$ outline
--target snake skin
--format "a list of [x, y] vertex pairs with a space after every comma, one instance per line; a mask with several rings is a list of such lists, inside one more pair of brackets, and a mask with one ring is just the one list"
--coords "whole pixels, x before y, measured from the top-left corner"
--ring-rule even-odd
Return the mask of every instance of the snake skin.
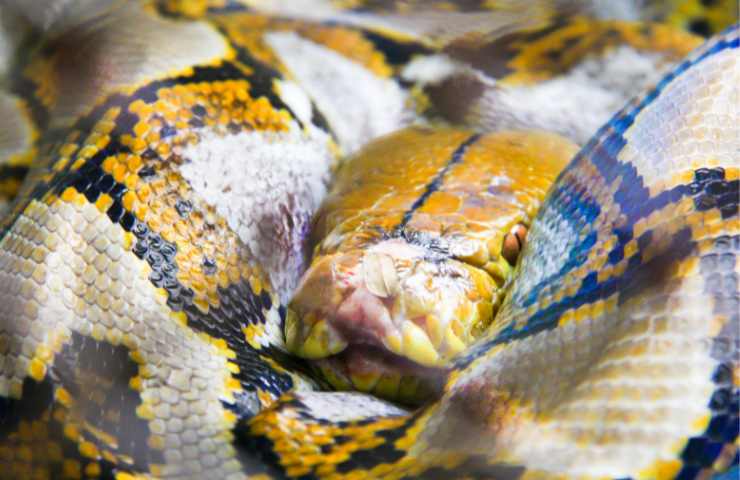
[[[566, 169], [536, 219], [517, 277], [487, 337], [457, 361], [439, 400], [413, 413], [360, 394], [315, 392], [321, 381], [309, 376], [305, 363], [286, 354], [282, 334], [286, 300], [305, 264], [300, 245], [339, 158], [373, 138], [427, 117], [430, 99], [423, 86], [407, 87], [400, 72], [413, 55], [437, 53], [435, 45], [350, 24], [316, 23], [251, 14], [232, 4], [206, 9], [199, 1], [128, 4], [112, 21], [89, 24], [20, 57], [11, 80], [14, 96], [2, 100], [15, 113], [1, 120], [21, 125], [0, 193], [10, 199], [0, 232], [0, 478], [317, 478], [500, 478], [582, 477], [695, 478], [737, 463], [738, 356], [737, 325], [738, 177], [736, 116], [738, 27], [732, 28], [691, 56], [652, 93], [611, 120]], [[318, 70], [299, 58], [316, 59], [325, 59]], [[332, 96], [315, 88], [329, 81]]]
[[630, 103], [598, 132], [561, 174], [534, 221], [514, 283], [486, 338], [458, 360], [441, 400], [407, 418], [394, 412], [331, 425], [314, 417], [316, 399], [306, 395], [287, 399], [245, 425], [241, 440], [271, 453], [263, 456], [280, 474], [305, 478], [451, 478], [697, 478], [738, 463], [739, 362], [737, 256], [740, 246], [738, 215], [738, 128], [737, 117], [739, 28], [735, 26], [690, 56], [648, 94]]
[[[487, 330], [504, 297], [519, 252], [511, 243], [520, 244], [551, 183], [579, 148], [572, 142], [555, 134], [535, 131], [510, 131], [480, 134], [454, 129], [406, 128], [368, 144], [359, 155], [347, 160], [336, 175], [329, 194], [316, 215], [311, 235], [316, 239], [313, 258], [289, 304], [286, 320], [286, 342], [291, 353], [313, 360], [330, 382], [339, 388], [371, 392], [385, 399], [409, 402], [428, 399], [444, 377], [443, 369]], [[513, 239], [511, 232], [524, 231]]]

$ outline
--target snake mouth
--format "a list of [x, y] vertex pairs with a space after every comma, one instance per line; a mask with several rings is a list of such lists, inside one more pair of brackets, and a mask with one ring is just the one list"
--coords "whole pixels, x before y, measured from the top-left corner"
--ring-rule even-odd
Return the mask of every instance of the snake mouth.
[[434, 381], [451, 361], [486, 330], [503, 296], [503, 284], [484, 270], [450, 257], [432, 256], [427, 248], [398, 239], [381, 241], [366, 249], [321, 257], [309, 269], [290, 304], [285, 326], [287, 346], [292, 353], [308, 359], [320, 361], [323, 373], [337, 388], [351, 388], [376, 394], [390, 400], [413, 401], [407, 392], [415, 390], [415, 383], [423, 391], [433, 387]]
[[318, 361], [317, 366], [325, 377], [336, 387], [343, 389], [353, 389], [369, 393], [409, 405], [418, 405], [422, 399], [436, 398], [441, 392], [448, 370], [440, 367], [427, 367], [384, 349], [369, 345], [353, 344], [341, 352]]

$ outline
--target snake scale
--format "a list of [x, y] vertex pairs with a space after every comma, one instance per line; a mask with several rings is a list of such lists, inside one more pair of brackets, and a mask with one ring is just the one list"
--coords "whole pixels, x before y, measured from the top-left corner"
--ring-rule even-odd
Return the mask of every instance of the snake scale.
[[[461, 2], [413, 16], [352, 2], [322, 10], [324, 2], [292, 2], [168, 1], [89, 6], [21, 42], [1, 97], [0, 192], [5, 200], [0, 236], [0, 478], [405, 478], [516, 479], [561, 478], [706, 478], [723, 471], [737, 472], [740, 384], [739, 263], [740, 27], [736, 24], [705, 42], [679, 30], [656, 24], [501, 11], [479, 2]], [[434, 268], [457, 261], [455, 277], [480, 279], [458, 306], [475, 318], [469, 339], [459, 329], [430, 349], [414, 326], [396, 352], [420, 364], [446, 355], [431, 389], [409, 392], [426, 400], [412, 410], [363, 393], [331, 391], [331, 371], [301, 357], [322, 358], [331, 344], [328, 328], [312, 344], [296, 333], [312, 320], [299, 308], [314, 300], [310, 273], [287, 309], [302, 273], [344, 245], [358, 246], [379, 231], [381, 241], [428, 248], [423, 260]], [[375, 296], [387, 297], [399, 289], [386, 255], [372, 254], [362, 280]], [[408, 382], [394, 383], [355, 382], [352, 387], [403, 401]], [[465, 252], [429, 236], [441, 223], [464, 239], [484, 239]], [[364, 211], [373, 227], [358, 236], [351, 212]], [[305, 243], [313, 225], [317, 246], [312, 264]], [[514, 160], [543, 168], [536, 176]], [[478, 218], [477, 238], [466, 228]], [[546, 129], [556, 134], [509, 130]], [[489, 225], [491, 207], [500, 220]]]

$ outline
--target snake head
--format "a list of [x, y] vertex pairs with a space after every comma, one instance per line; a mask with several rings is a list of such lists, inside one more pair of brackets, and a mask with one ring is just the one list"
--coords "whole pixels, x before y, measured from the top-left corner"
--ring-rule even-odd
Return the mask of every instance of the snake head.
[[547, 188], [576, 147], [558, 136], [534, 132], [505, 132], [483, 135], [448, 129], [411, 128], [371, 143], [341, 168], [333, 188], [314, 221], [314, 258], [290, 304], [285, 326], [288, 350], [312, 361], [335, 387], [369, 392], [385, 398], [410, 403], [426, 399], [439, 387], [454, 358], [490, 329], [526, 237], [527, 227]]
[[[362, 250], [355, 250], [319, 258], [308, 271], [291, 303], [286, 323], [286, 336], [289, 350], [302, 357], [315, 360], [326, 376], [340, 386], [347, 386], [397, 400], [413, 402], [421, 395], [437, 388], [438, 382], [452, 359], [480, 336], [490, 322], [501, 300], [503, 284], [481, 269], [402, 238], [390, 238]], [[511, 268], [506, 260], [501, 259], [501, 269], [507, 271]]]

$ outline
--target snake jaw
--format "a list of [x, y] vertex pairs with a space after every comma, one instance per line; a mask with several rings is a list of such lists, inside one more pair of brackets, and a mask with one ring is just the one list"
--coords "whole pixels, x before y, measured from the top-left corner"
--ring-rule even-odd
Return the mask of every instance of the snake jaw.
[[437, 395], [441, 393], [444, 379], [448, 373], [446, 369], [423, 367], [407, 359], [381, 349], [361, 345], [346, 349], [341, 353], [318, 361], [317, 365], [323, 376], [336, 388], [343, 390], [351, 389], [371, 393], [377, 396], [406, 404], [413, 405]]
[[301, 327], [298, 322], [295, 312], [289, 309], [286, 319], [286, 338], [288, 349], [298, 355], [308, 359], [317, 359], [340, 352], [346, 348], [347, 344], [341, 337], [337, 335], [336, 331], [328, 326], [327, 321], [323, 319], [314, 322], [307, 333], [301, 333]]
[[[344, 357], [354, 359], [346, 366], [343, 384], [350, 383], [357, 389], [395, 398], [398, 394], [387, 395], [383, 392], [400, 392], [392, 373], [399, 369], [402, 361], [429, 369], [443, 368], [481, 333], [492, 317], [500, 287], [486, 271], [454, 259], [435, 256], [424, 247], [395, 238], [384, 240], [362, 251], [356, 250], [322, 257], [309, 269], [291, 303], [285, 326], [288, 349], [296, 355], [316, 361], [348, 352]], [[367, 352], [369, 348], [379, 355], [374, 360], [363, 364], [357, 360], [357, 352]], [[415, 377], [415, 373], [397, 376], [402, 385]], [[337, 361], [323, 364], [323, 369], [338, 369]]]

